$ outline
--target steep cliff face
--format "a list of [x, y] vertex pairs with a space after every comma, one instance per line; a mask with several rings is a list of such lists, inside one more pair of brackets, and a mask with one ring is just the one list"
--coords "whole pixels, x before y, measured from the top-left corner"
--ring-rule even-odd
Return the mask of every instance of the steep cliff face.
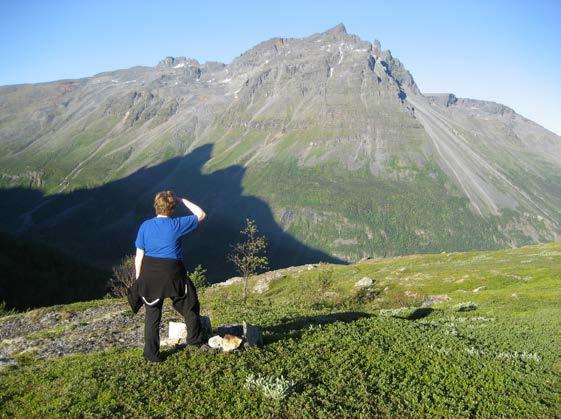
[[[150, 200], [150, 193], [164, 187], [175, 187], [212, 208], [216, 224], [211, 228], [218, 236], [231, 238], [246, 216], [258, 218], [271, 238], [273, 249], [285, 249], [288, 235], [304, 245], [347, 261], [367, 255], [383, 255], [425, 251], [487, 248], [558, 239], [561, 229], [561, 139], [503, 105], [446, 95], [423, 95], [405, 66], [378, 42], [363, 41], [340, 26], [303, 38], [274, 38], [256, 45], [228, 64], [205, 62], [183, 57], [166, 57], [156, 66], [113, 71], [78, 80], [0, 87], [0, 184], [6, 187], [22, 186], [42, 189], [48, 197], [20, 200], [23, 218], [6, 203], [1, 211], [8, 216], [1, 227], [23, 233], [39, 230], [45, 239], [63, 247], [72, 242], [78, 255], [87, 251], [76, 236], [55, 234], [54, 230], [70, 230], [69, 217], [87, 213], [96, 203], [78, 204], [73, 201], [85, 186], [101, 197], [132, 194], [132, 201]], [[130, 216], [131, 201], [125, 201], [119, 214], [97, 213], [91, 232], [102, 236], [105, 229], [128, 239], [100, 259], [111, 261], [127, 248], [136, 218]], [[135, 217], [142, 218], [141, 204], [136, 204]], [[104, 253], [93, 244], [89, 251]], [[291, 263], [303, 262], [295, 255]]]

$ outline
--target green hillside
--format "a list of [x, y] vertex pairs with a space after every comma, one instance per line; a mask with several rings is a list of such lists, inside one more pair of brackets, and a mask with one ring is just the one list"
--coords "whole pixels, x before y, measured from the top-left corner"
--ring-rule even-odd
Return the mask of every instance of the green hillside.
[[[350, 266], [319, 264], [269, 273], [254, 278], [250, 290], [257, 284], [262, 292], [253, 291], [246, 307], [241, 302], [241, 283], [207, 289], [201, 296], [204, 313], [210, 316], [214, 325], [249, 321], [263, 328], [266, 347], [238, 353], [183, 352], [168, 348], [164, 364], [144, 364], [140, 348], [124, 349], [116, 347], [100, 352], [70, 355], [48, 360], [38, 360], [31, 349], [20, 354], [7, 354], [7, 347], [22, 339], [45, 345], [61, 342], [72, 334], [77, 339], [88, 340], [87, 327], [110, 319], [132, 319], [123, 300], [102, 300], [41, 309], [0, 318], [0, 335], [12, 324], [58, 315], [64, 322], [1, 342], [0, 354], [18, 359], [17, 363], [0, 369], [0, 411], [5, 417], [193, 417], [210, 416], [233, 417], [337, 417], [348, 416], [381, 417], [559, 417], [561, 413], [561, 243], [556, 243], [509, 250], [461, 253], [447, 253], [369, 260]], [[132, 317], [136, 323], [124, 322], [122, 327], [141, 333], [143, 314]], [[102, 308], [99, 318], [85, 318], [82, 314], [96, 307]], [[373, 280], [372, 286], [360, 289], [354, 285], [365, 276]], [[167, 304], [164, 321], [174, 316]], [[108, 335], [121, 331], [100, 328]]]
[[[505, 246], [508, 240], [499, 227], [512, 218], [507, 210], [502, 216], [484, 218], [476, 215], [469, 209], [469, 201], [449, 184], [441, 170], [434, 163], [408, 168], [409, 179], [396, 180], [372, 177], [367, 168], [349, 172], [334, 164], [325, 164], [307, 168], [298, 168], [295, 163], [269, 163], [248, 169], [243, 183], [245, 193], [255, 196], [267, 196], [271, 208], [279, 208], [276, 221], [291, 234], [308, 245], [345, 260], [356, 261], [365, 256], [392, 256], [404, 254], [481, 249], [494, 249]], [[523, 237], [519, 236], [520, 243], [531, 244]], [[290, 211], [290, 217], [282, 216]]]

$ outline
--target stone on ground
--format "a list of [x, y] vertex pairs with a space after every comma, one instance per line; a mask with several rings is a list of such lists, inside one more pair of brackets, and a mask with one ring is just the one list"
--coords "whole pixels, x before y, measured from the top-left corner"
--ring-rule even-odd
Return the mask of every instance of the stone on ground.
[[176, 340], [179, 341], [186, 338], [187, 334], [186, 324], [182, 322], [178, 322], [170, 321], [169, 324], [168, 335], [168, 339], [172, 341], [172, 340]]
[[355, 287], [360, 288], [364, 288], [369, 287], [373, 285], [373, 281], [372, 279], [367, 277], [364, 277], [355, 283]]
[[[185, 322], [180, 322], [170, 321], [168, 328], [168, 338], [162, 340], [160, 343], [163, 346], [169, 346], [181, 344], [186, 344], [187, 330]], [[201, 326], [202, 327], [204, 336], [210, 336], [212, 332], [212, 328], [210, 318], [206, 316], [200, 316]]]
[[226, 334], [222, 339], [222, 350], [225, 352], [231, 351], [236, 349], [240, 346], [242, 342], [242, 338], [234, 335]]
[[251, 347], [254, 346], [263, 346], [263, 339], [261, 330], [257, 327], [244, 321], [243, 324], [243, 336], [246, 342], [247, 346]]
[[216, 349], [222, 349], [222, 337], [218, 335], [212, 337], [208, 340], [208, 344], [211, 348]]
[[445, 295], [431, 295], [423, 302], [422, 307], [425, 307], [438, 303], [451, 300], [451, 299], [448, 295], [444, 294]]

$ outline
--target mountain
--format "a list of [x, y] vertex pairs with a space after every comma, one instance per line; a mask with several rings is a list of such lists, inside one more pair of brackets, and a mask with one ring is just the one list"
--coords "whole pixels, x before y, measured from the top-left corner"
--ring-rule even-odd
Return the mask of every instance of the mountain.
[[247, 216], [255, 219], [269, 239], [273, 268], [322, 260], [348, 262], [367, 256], [383, 256], [432, 251], [499, 248], [560, 239], [561, 229], [561, 138], [499, 103], [460, 98], [452, 94], [423, 94], [406, 67], [377, 41], [370, 43], [348, 33], [343, 25], [303, 38], [273, 38], [251, 48], [227, 64], [169, 56], [154, 67], [139, 67], [102, 73], [82, 79], [0, 87], [0, 142], [1, 228], [18, 234], [36, 237], [107, 267], [132, 250], [138, 223], [151, 216], [151, 198], [156, 191], [170, 187], [203, 205], [210, 217], [200, 234], [187, 242], [189, 264], [204, 263], [215, 280], [232, 271], [223, 258]]
[[[561, 332], [559, 325], [561, 290], [561, 242], [496, 251], [418, 255], [364, 261], [348, 266], [322, 264], [292, 267], [251, 278], [247, 304], [242, 304], [243, 283], [232, 281], [200, 292], [202, 313], [211, 318], [213, 327], [246, 321], [262, 329], [265, 346], [235, 353], [215, 353], [208, 351], [185, 351], [180, 347], [162, 346], [163, 363], [149, 366], [142, 358], [144, 312], [133, 315], [125, 299], [103, 299], [38, 309], [0, 317], [0, 417], [269, 417], [478, 418], [483, 417], [556, 418], [561, 410]], [[182, 320], [166, 299], [162, 316], [161, 343], [168, 335], [168, 322]]]

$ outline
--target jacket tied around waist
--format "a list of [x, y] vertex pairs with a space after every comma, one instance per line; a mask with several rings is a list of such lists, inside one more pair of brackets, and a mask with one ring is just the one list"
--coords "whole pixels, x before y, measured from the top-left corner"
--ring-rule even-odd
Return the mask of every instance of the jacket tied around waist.
[[152, 301], [166, 297], [181, 297], [185, 295], [186, 277], [187, 274], [186, 269], [182, 261], [177, 259], [160, 258], [144, 255], [139, 277], [128, 290], [128, 297], [129, 303], [135, 313], [142, 305], [142, 297], [149, 301]]

